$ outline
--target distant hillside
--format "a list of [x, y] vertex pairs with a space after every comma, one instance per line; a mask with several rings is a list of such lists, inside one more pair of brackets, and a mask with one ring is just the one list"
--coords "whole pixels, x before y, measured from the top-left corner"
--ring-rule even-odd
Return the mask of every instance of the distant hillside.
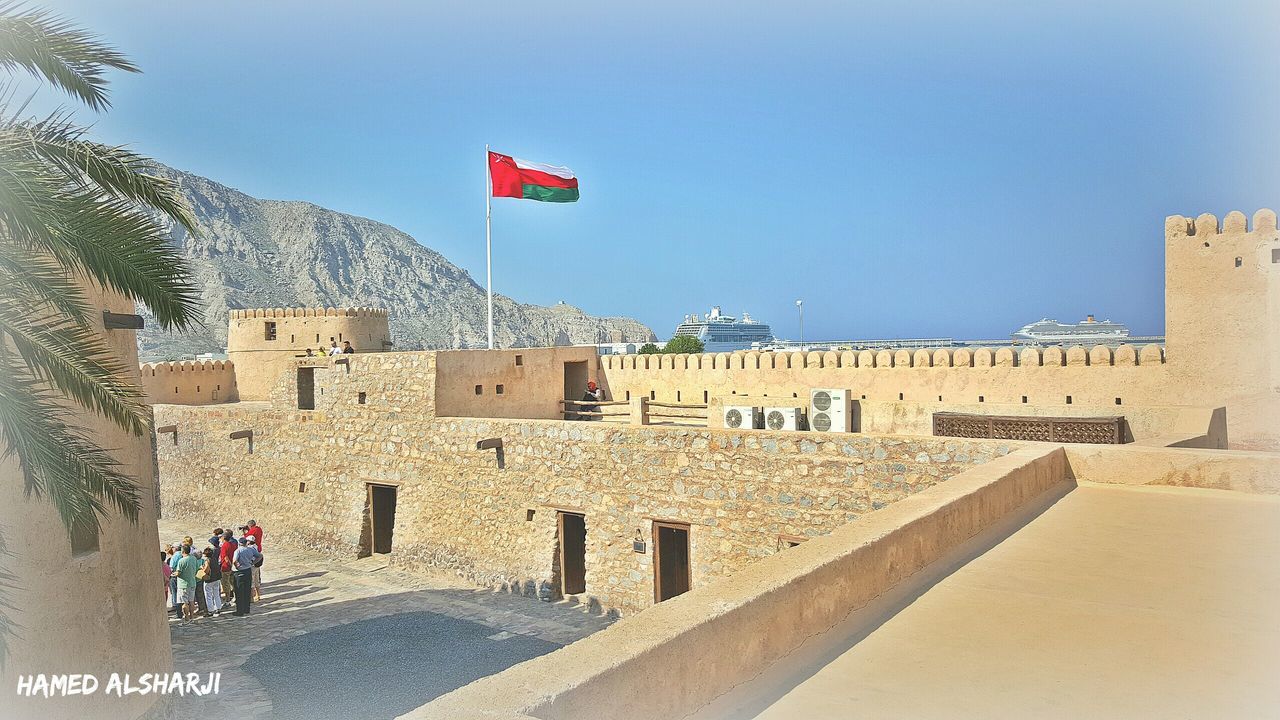
[[[153, 172], [173, 179], [181, 188], [195, 214], [202, 237], [193, 237], [180, 227], [171, 228], [172, 238], [190, 260], [205, 306], [205, 328], [183, 335], [155, 331], [153, 322], [138, 335], [143, 359], [169, 359], [225, 349], [228, 308], [315, 306], [371, 306], [387, 308], [396, 349], [484, 347], [486, 341], [484, 288], [440, 254], [391, 226], [303, 202], [261, 200], [202, 177], [157, 164]], [[649, 328], [630, 318], [598, 318], [567, 304], [548, 307], [521, 304], [495, 294], [495, 334], [500, 347], [537, 346], [614, 341], [643, 342], [655, 337]]]

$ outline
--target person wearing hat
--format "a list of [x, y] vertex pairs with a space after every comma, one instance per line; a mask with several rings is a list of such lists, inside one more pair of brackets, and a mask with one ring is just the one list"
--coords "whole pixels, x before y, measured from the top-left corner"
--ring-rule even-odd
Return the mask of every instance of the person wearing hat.
[[233, 558], [234, 581], [235, 587], [235, 607], [234, 616], [244, 616], [250, 613], [252, 578], [252, 573], [255, 564], [262, 555], [256, 550], [252, 537], [242, 537], [237, 540], [240, 547], [235, 551]]
[[[590, 380], [587, 385], [587, 389], [582, 398], [582, 402], [590, 404], [580, 405], [580, 412], [585, 413], [599, 413], [599, 407], [596, 403], [603, 401], [603, 391], [599, 388], [594, 380]], [[579, 419], [590, 421], [599, 418], [591, 415], [580, 415]]]

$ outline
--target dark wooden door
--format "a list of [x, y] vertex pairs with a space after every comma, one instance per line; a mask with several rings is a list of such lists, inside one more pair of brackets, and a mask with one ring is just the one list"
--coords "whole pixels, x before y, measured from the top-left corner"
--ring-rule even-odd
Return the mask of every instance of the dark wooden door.
[[298, 409], [307, 410], [313, 410], [315, 407], [314, 392], [314, 368], [308, 367], [297, 369], [297, 401]]
[[653, 526], [655, 553], [655, 602], [661, 602], [684, 593], [690, 589], [690, 530], [689, 525], [654, 521]]
[[391, 553], [396, 501], [396, 489], [392, 487], [376, 485], [370, 485], [370, 508], [372, 547], [374, 553]]
[[586, 537], [585, 516], [577, 513], [558, 512], [558, 525], [561, 589], [563, 595], [577, 595], [585, 592], [585, 543]]

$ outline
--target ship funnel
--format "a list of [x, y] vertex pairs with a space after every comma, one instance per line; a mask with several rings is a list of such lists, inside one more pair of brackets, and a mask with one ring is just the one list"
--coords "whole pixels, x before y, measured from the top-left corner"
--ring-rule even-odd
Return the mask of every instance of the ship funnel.
[[1090, 323], [1096, 322], [1095, 317], [1093, 314], [1088, 314], [1085, 322]]

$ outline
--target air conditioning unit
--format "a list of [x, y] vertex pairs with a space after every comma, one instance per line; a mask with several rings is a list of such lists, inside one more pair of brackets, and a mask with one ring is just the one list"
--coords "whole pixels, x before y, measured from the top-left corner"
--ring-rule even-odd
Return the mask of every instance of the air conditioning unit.
[[728, 429], [758, 429], [761, 425], [759, 408], [748, 406], [723, 406], [723, 428]]
[[851, 432], [853, 419], [851, 393], [846, 389], [812, 389], [810, 395], [809, 428], [817, 432]]
[[802, 417], [802, 409], [793, 407], [765, 407], [764, 412], [765, 429], [779, 431], [795, 431], [799, 429]]

